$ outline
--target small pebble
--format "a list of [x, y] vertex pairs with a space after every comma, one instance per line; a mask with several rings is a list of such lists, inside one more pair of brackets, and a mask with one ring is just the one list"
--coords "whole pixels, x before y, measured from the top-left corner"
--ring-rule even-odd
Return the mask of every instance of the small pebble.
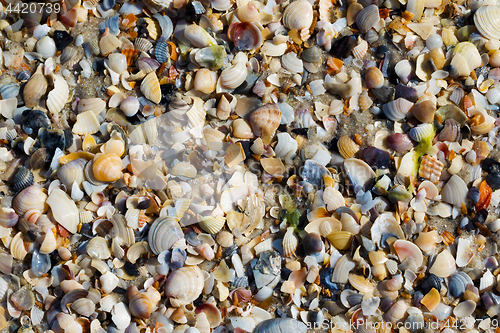
[[71, 253], [68, 248], [63, 247], [59, 247], [58, 249], [58, 253], [62, 260], [66, 261], [71, 259]]

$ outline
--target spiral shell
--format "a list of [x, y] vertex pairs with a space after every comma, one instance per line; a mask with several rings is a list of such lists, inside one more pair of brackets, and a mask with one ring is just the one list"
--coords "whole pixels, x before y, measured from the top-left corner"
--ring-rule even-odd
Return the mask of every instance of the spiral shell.
[[17, 214], [22, 215], [30, 209], [36, 209], [42, 212], [46, 212], [46, 207], [45, 203], [47, 196], [42, 190], [40, 185], [35, 184], [25, 189], [18, 194], [16, 196], [13, 201], [13, 207]]
[[380, 21], [379, 10], [377, 6], [372, 4], [364, 8], [356, 17], [356, 22], [359, 29], [362, 33], [366, 33], [372, 28]]
[[122, 177], [122, 164], [121, 160], [119, 156], [114, 154], [98, 154], [94, 159], [92, 169], [94, 177], [99, 181], [104, 182], [114, 182]]
[[475, 12], [474, 17], [474, 22], [477, 29], [484, 37], [493, 40], [500, 40], [500, 6], [495, 6], [489, 5], [487, 6], [482, 6]]
[[140, 87], [141, 91], [147, 99], [151, 101], [156, 104], [159, 104], [161, 100], [161, 93], [160, 84], [157, 76], [155, 72], [150, 72], [143, 80]]
[[168, 217], [162, 218], [162, 217], [155, 220], [155, 221], [151, 226], [148, 236], [148, 243], [152, 251], [157, 255], [163, 251], [168, 250], [178, 241], [185, 237], [178, 223], [175, 219]]
[[24, 102], [26, 107], [31, 108], [35, 107], [45, 93], [48, 87], [48, 83], [45, 77], [42, 74], [38, 73], [31, 77], [31, 78], [26, 84], [23, 91]]
[[168, 277], [164, 287], [166, 296], [171, 298], [170, 302], [175, 302], [180, 305], [191, 303], [198, 298], [202, 291], [204, 286], [204, 276], [201, 270], [196, 266], [187, 266], [174, 271]]
[[264, 144], [269, 144], [281, 122], [281, 112], [277, 104], [269, 103], [253, 111], [249, 118], [250, 123], [253, 131], [257, 136], [261, 137]]

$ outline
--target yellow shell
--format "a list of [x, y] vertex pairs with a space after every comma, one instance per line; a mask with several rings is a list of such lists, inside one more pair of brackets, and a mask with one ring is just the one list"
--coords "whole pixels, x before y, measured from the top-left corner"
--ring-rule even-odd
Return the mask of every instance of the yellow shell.
[[252, 139], [254, 138], [254, 134], [250, 125], [246, 120], [240, 118], [235, 120], [232, 124], [232, 133], [235, 138], [242, 139]]
[[358, 152], [360, 148], [358, 144], [348, 136], [341, 136], [337, 142], [337, 146], [339, 150], [339, 153], [345, 158], [351, 158]]
[[159, 104], [161, 100], [161, 95], [160, 84], [157, 76], [155, 72], [151, 72], [142, 81], [140, 89], [146, 98], [154, 103]]
[[348, 248], [351, 244], [353, 236], [352, 233], [345, 231], [335, 231], [331, 233], [330, 233], [327, 237], [330, 243], [336, 248], [340, 250], [344, 250]]
[[261, 137], [264, 144], [269, 144], [276, 131], [280, 124], [281, 120], [281, 112], [278, 106], [273, 103], [269, 103], [256, 109], [250, 116], [249, 120], [252, 127], [253, 131], [257, 136]]
[[122, 177], [122, 162], [119, 156], [114, 154], [98, 154], [95, 158], [93, 164], [93, 172], [94, 176], [98, 181], [109, 182], [114, 182]]
[[374, 291], [374, 286], [372, 282], [364, 277], [360, 275], [352, 274], [351, 272], [348, 277], [349, 283], [357, 290], [364, 294], [370, 294]]
[[211, 217], [203, 217], [198, 223], [201, 228], [207, 232], [211, 234], [217, 234], [224, 226], [226, 219], [226, 218], [222, 216], [216, 217], [209, 216]]
[[273, 176], [279, 176], [283, 175], [285, 171], [285, 167], [282, 162], [281, 159], [272, 157], [270, 158], [262, 158], [260, 162], [264, 170], [268, 173]]
[[420, 303], [426, 306], [429, 311], [432, 311], [439, 305], [440, 301], [440, 295], [438, 291], [434, 288], [433, 288], [421, 299]]

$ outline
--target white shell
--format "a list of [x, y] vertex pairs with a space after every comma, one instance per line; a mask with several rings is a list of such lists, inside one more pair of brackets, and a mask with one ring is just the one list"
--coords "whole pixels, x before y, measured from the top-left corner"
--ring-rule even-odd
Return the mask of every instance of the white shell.
[[52, 114], [57, 113], [62, 110], [64, 106], [67, 102], [69, 97], [69, 89], [68, 85], [66, 81], [61, 75], [52, 74], [54, 89], [48, 93], [47, 102], [47, 107]]
[[51, 37], [47, 36], [46, 36], [39, 40], [36, 46], [37, 52], [38, 53], [44, 58], [48, 58], [53, 56], [56, 52], [56, 46], [54, 41]]
[[188, 267], [183, 267], [169, 274], [165, 286], [165, 294], [171, 298], [170, 301], [180, 305], [191, 303], [198, 298], [202, 291], [204, 286], [204, 276], [198, 266], [186, 266]]
[[457, 175], [453, 175], [442, 189], [441, 194], [443, 201], [447, 202], [457, 207], [461, 207], [462, 203], [466, 202], [466, 197], [468, 190], [467, 186], [463, 180]]
[[474, 22], [476, 27], [481, 34], [485, 37], [492, 40], [500, 40], [500, 6], [482, 6], [474, 13]]
[[59, 189], [53, 189], [46, 201], [49, 206], [50, 206], [55, 220], [71, 233], [76, 233], [79, 220], [79, 216], [78, 209], [73, 201], [66, 193]]
[[287, 164], [292, 164], [292, 159], [295, 155], [298, 147], [298, 144], [296, 140], [292, 138], [289, 134], [285, 132], [281, 132], [276, 135], [277, 140], [277, 144], [274, 148], [274, 151], [277, 157], [284, 159]]
[[135, 97], [134, 96], [130, 96], [123, 100], [120, 104], [120, 108], [124, 113], [127, 117], [131, 117], [135, 115], [138, 111], [140, 106], [139, 100]]
[[233, 4], [232, 4], [231, 0], [210, 0], [210, 5], [211, 3], [212, 8], [218, 11], [225, 11], [231, 8]]
[[371, 230], [372, 240], [376, 245], [380, 246], [380, 242], [383, 234], [390, 233], [396, 235], [400, 239], [405, 239], [404, 234], [398, 222], [391, 213], [383, 213], [375, 220], [372, 226]]
[[190, 24], [184, 31], [184, 36], [194, 47], [201, 48], [208, 47], [213, 45], [217, 45], [217, 43], [213, 37], [203, 28], [195, 24]]
[[76, 134], [81, 135], [93, 134], [99, 131], [100, 127], [99, 121], [97, 119], [95, 115], [92, 111], [87, 111], [77, 115], [77, 120], [73, 127], [72, 131]]
[[266, 42], [265, 42], [261, 48], [261, 52], [265, 55], [274, 57], [281, 56], [286, 52], [287, 48], [287, 43], [282, 43], [276, 44], [272, 42], [268, 41]]
[[394, 121], [398, 121], [404, 119], [411, 108], [415, 104], [411, 102], [401, 97], [382, 106], [383, 110], [385, 114], [390, 120]]
[[379, 10], [377, 6], [372, 4], [364, 8], [356, 17], [356, 22], [359, 29], [362, 33], [366, 33], [372, 28], [380, 21]]
[[399, 61], [394, 68], [395, 72], [400, 79], [403, 84], [407, 84], [409, 80], [412, 71], [412, 67], [410, 62], [406, 59], [405, 60]]
[[283, 67], [291, 73], [294, 74], [302, 73], [303, 71], [303, 64], [302, 60], [298, 58], [296, 53], [294, 52], [289, 52], [282, 56], [282, 63]]
[[286, 8], [283, 14], [283, 25], [289, 29], [295, 29], [300, 32], [303, 29], [309, 29], [312, 23], [313, 19], [313, 9], [311, 3], [308, 1], [297, 0], [289, 4]]
[[240, 52], [235, 57], [233, 61], [233, 65], [227, 68], [221, 72], [218, 82], [217, 92], [221, 91], [225, 88], [231, 90], [235, 89], [242, 84], [245, 80], [247, 76], [247, 70], [246, 63], [248, 59], [244, 53]]

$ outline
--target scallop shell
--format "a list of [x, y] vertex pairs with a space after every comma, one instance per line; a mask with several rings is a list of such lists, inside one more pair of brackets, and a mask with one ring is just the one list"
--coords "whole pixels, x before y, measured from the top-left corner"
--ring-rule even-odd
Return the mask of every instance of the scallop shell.
[[73, 133], [80, 135], [85, 135], [97, 133], [99, 130], [99, 122], [95, 115], [92, 111], [87, 111], [77, 115], [77, 120], [72, 129]]
[[183, 267], [169, 274], [164, 287], [166, 296], [170, 298], [170, 303], [174, 302], [177, 304], [182, 305], [190, 303], [197, 299], [203, 290], [204, 284], [204, 276], [198, 266], [190, 266], [186, 267]]
[[47, 107], [52, 114], [57, 113], [62, 110], [64, 106], [68, 100], [69, 96], [69, 87], [66, 81], [63, 77], [59, 75], [53, 74], [52, 78], [53, 80], [54, 89], [48, 93], [47, 102]]
[[148, 39], [139, 37], [135, 39], [134, 44], [135, 49], [136, 49], [142, 52], [146, 52], [146, 53], [153, 48], [153, 45]]
[[36, 209], [42, 212], [46, 212], [46, 207], [45, 203], [47, 196], [42, 190], [41, 186], [36, 184], [25, 189], [18, 194], [16, 196], [13, 201], [13, 208], [19, 215], [23, 215], [27, 211], [31, 209]]
[[401, 97], [384, 105], [383, 105], [382, 109], [387, 118], [393, 121], [398, 121], [404, 119], [414, 104], [411, 102]]
[[340, 154], [346, 159], [351, 158], [358, 152], [360, 148], [358, 144], [357, 144], [348, 136], [341, 136], [337, 142], [337, 146]]
[[146, 98], [156, 104], [159, 104], [161, 100], [161, 93], [160, 84], [157, 76], [155, 72], [150, 72], [143, 80], [140, 87], [141, 91]]
[[106, 182], [114, 182], [122, 177], [122, 163], [120, 158], [118, 155], [109, 153], [110, 154], [98, 154], [94, 159], [92, 167], [93, 175], [97, 181]]
[[38, 73], [32, 76], [31, 78], [26, 84], [23, 91], [24, 102], [26, 107], [32, 108], [38, 105], [38, 103], [47, 90], [48, 83], [46, 79], [43, 75]]
[[283, 251], [283, 256], [287, 258], [290, 257], [295, 254], [295, 252], [298, 246], [298, 239], [296, 235], [294, 233], [294, 228], [292, 227], [288, 227], [283, 239], [282, 243]]
[[303, 64], [302, 60], [298, 58], [296, 53], [294, 52], [290, 52], [285, 54], [282, 56], [282, 66], [288, 71], [293, 74], [302, 73], [303, 71]]
[[359, 29], [362, 33], [366, 33], [372, 28], [380, 21], [379, 10], [377, 6], [372, 4], [364, 8], [356, 17], [356, 22]]
[[177, 221], [172, 218], [167, 217], [165, 218], [159, 218], [155, 220], [150, 229], [148, 236], [148, 243], [152, 251], [157, 255], [163, 251], [168, 250], [178, 241], [185, 237]]
[[202, 229], [211, 234], [217, 234], [224, 227], [226, 220], [226, 218], [222, 216], [214, 217], [210, 216], [208, 217], [203, 217], [198, 223]]
[[453, 175], [446, 184], [443, 188], [441, 192], [442, 200], [453, 205], [457, 207], [461, 207], [462, 203], [465, 203], [468, 190], [467, 186], [460, 176], [456, 175]]
[[46, 201], [46, 202], [50, 207], [55, 220], [68, 231], [73, 234], [77, 232], [77, 227], [79, 223], [79, 215], [78, 210], [74, 202], [66, 193], [59, 189], [53, 189]]
[[452, 275], [456, 270], [455, 258], [453, 256], [448, 250], [444, 250], [438, 254], [434, 262], [429, 271], [429, 273], [433, 274], [439, 277], [446, 278]]
[[283, 25], [289, 29], [294, 29], [298, 31], [302, 36], [302, 31], [309, 29], [313, 21], [313, 10], [312, 6], [310, 2], [301, 0], [297, 0], [289, 4], [285, 9], [282, 19]]
[[368, 50], [369, 46], [367, 42], [368, 41], [362, 40], [364, 39], [359, 38], [358, 44], [353, 48], [352, 53], [355, 59], [362, 59], [366, 54]]
[[474, 22], [477, 29], [485, 38], [493, 40], [500, 40], [500, 6], [485, 5], [487, 6], [482, 6], [475, 12], [474, 17]]
[[252, 127], [253, 132], [262, 139], [264, 144], [269, 144], [281, 122], [281, 112], [277, 104], [270, 103], [260, 107], [251, 113], [249, 120]]

